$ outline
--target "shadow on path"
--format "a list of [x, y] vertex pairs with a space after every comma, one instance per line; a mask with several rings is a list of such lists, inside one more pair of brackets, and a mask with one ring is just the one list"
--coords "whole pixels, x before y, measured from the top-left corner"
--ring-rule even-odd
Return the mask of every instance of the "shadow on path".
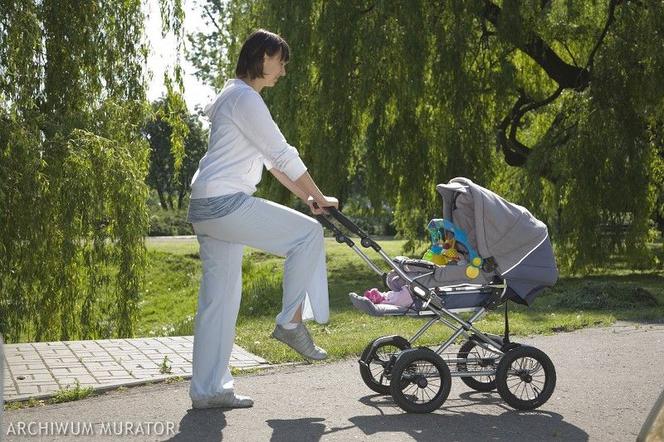
[[[268, 420], [268, 424], [273, 430], [271, 442], [281, 442], [298, 440], [319, 441], [324, 436], [354, 428], [361, 430], [368, 437], [374, 436], [378, 439], [384, 433], [405, 439], [409, 437], [418, 441], [462, 440], [522, 441], [545, 441], [549, 440], [586, 441], [590, 438], [585, 431], [565, 421], [561, 415], [543, 410], [527, 412], [519, 412], [502, 405], [502, 401], [498, 395], [493, 393], [473, 393], [461, 394], [459, 399], [449, 399], [439, 411], [429, 414], [410, 414], [402, 412], [389, 396], [372, 395], [361, 398], [359, 401], [380, 411], [379, 415], [356, 416], [349, 419], [351, 425], [340, 427], [326, 428], [325, 418], [311, 418]], [[478, 401], [487, 404], [500, 406], [506, 410], [500, 415], [485, 415], [474, 412], [463, 411], [466, 407], [476, 406]]]
[[[359, 402], [374, 409], [370, 415], [350, 417], [347, 424], [336, 427], [327, 426], [325, 417], [312, 417], [292, 419], [269, 419], [264, 422], [272, 429], [271, 442], [318, 441], [324, 437], [335, 433], [343, 439], [344, 430], [358, 429], [367, 437], [381, 438], [387, 436], [420, 441], [458, 440], [477, 441], [491, 440], [496, 441], [586, 441], [590, 438], [585, 431], [569, 423], [559, 414], [543, 410], [524, 412], [516, 411], [505, 405], [497, 393], [465, 392], [458, 397], [448, 399], [440, 410], [429, 414], [411, 414], [403, 412], [394, 402], [390, 396], [371, 395], [360, 398]], [[234, 411], [217, 409], [199, 410], [189, 409], [180, 422], [179, 431], [170, 441], [218, 441], [223, 439], [222, 433], [227, 424], [226, 414]], [[486, 405], [491, 414], [477, 413], [477, 404]], [[347, 438], [357, 437], [357, 431], [353, 431]], [[495, 416], [497, 406], [502, 412]]]
[[224, 410], [211, 408], [213, 409], [199, 410], [189, 409], [186, 414], [181, 420], [179, 426], [179, 432], [169, 441], [218, 441], [222, 440], [222, 430], [226, 427], [227, 423]]
[[314, 441], [320, 440], [322, 436], [352, 428], [355, 425], [349, 425], [345, 427], [335, 427], [328, 429], [324, 423], [325, 418], [302, 418], [298, 419], [282, 419], [266, 420], [267, 424], [274, 430], [270, 440], [272, 442]]

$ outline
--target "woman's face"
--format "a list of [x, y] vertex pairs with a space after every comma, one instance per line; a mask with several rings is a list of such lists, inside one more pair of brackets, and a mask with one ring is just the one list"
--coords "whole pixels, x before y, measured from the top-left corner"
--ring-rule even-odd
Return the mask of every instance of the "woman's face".
[[272, 56], [264, 55], [263, 72], [263, 77], [266, 81], [266, 86], [270, 87], [275, 85], [280, 77], [286, 75], [285, 66], [286, 62], [281, 59], [281, 52], [279, 51]]

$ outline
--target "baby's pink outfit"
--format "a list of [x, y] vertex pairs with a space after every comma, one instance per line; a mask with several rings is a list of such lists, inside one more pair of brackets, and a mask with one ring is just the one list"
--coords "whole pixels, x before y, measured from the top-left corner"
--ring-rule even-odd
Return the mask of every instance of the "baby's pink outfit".
[[385, 298], [381, 292], [376, 288], [373, 288], [368, 290], [364, 294], [366, 298], [368, 298], [372, 303], [376, 304], [379, 304], [385, 301]]
[[389, 291], [385, 293], [381, 293], [377, 288], [373, 288], [366, 291], [364, 295], [367, 298], [374, 304], [382, 304], [380, 303], [395, 305], [403, 307], [409, 307], [413, 302], [407, 286], [403, 286], [400, 291]]

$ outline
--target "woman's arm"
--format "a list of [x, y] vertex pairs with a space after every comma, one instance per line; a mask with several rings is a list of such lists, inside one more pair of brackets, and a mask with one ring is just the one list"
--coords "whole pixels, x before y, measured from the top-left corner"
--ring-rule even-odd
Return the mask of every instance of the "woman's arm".
[[[307, 204], [308, 204], [314, 214], [319, 214], [325, 212], [319, 208], [327, 207], [333, 207], [338, 208], [338, 201], [335, 197], [324, 196], [313, 180], [309, 173], [305, 171], [297, 180], [293, 181], [285, 174], [273, 167], [269, 170], [278, 181]], [[319, 209], [313, 206], [313, 202], [318, 203]]]
[[273, 167], [269, 171], [282, 185], [288, 189], [305, 203], [307, 202], [309, 195], [303, 190], [286, 175], [282, 172]]

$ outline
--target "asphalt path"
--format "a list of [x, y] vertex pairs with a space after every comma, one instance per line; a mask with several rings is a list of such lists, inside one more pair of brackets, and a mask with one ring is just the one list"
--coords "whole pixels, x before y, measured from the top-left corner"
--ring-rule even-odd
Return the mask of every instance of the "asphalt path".
[[[538, 410], [531, 412], [518, 412], [505, 405], [497, 393], [475, 393], [455, 378], [448, 400], [435, 413], [421, 415], [404, 413], [389, 396], [376, 395], [362, 383], [356, 360], [278, 368], [255, 374], [241, 376], [236, 379], [236, 391], [254, 397], [255, 407], [248, 409], [224, 410], [192, 410], [187, 392], [190, 382], [137, 387], [75, 402], [4, 412], [2, 433], [8, 441], [29, 439], [36, 440], [144, 440], [203, 441], [316, 441], [320, 440], [441, 441], [586, 441], [634, 441], [648, 413], [664, 387], [664, 325], [622, 324], [613, 327], [586, 329], [570, 333], [519, 339], [546, 352], [554, 362], [557, 372], [557, 387], [551, 399]], [[65, 437], [63, 425], [71, 424]]]

